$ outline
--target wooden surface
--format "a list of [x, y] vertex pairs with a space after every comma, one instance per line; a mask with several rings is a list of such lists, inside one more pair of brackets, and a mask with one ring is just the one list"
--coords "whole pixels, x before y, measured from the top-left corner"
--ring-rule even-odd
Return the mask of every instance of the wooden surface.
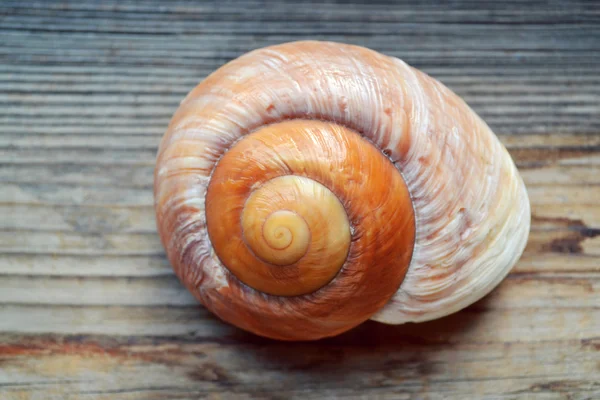
[[[4, 0], [0, 4], [0, 399], [302, 399], [333, 398], [466, 399], [473, 398], [600, 399], [600, 8], [597, 2], [481, 2], [458, 0], [445, 7], [430, 2], [348, 4], [247, 1], [243, 3], [223, 2], [92, 0], [35, 2]], [[304, 38], [330, 39], [363, 45], [401, 58], [441, 80], [465, 99], [501, 137], [520, 167], [530, 193], [533, 215], [532, 233], [525, 254], [510, 276], [489, 296], [458, 314], [430, 323], [392, 327], [370, 322], [340, 337], [319, 342], [291, 344], [265, 340], [223, 324], [198, 305], [175, 278], [167, 262], [155, 230], [152, 202], [152, 177], [156, 148], [170, 117], [188, 90], [221, 64], [255, 47]]]

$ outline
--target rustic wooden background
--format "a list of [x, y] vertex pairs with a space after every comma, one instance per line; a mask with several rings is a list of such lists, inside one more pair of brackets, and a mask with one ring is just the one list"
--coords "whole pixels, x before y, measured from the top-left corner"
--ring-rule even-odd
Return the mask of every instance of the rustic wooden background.
[[[461, 399], [478, 398], [600, 399], [600, 4], [569, 1], [500, 1], [487, 4], [472, 0], [456, 0], [445, 6], [429, 2], [308, 2], [148, 1], [118, 0], [38, 1], [4, 0], [0, 8], [0, 399], [297, 399], [338, 398]], [[261, 339], [220, 322], [196, 303], [173, 275], [156, 234], [152, 205], [152, 175], [158, 142], [177, 104], [193, 86], [226, 61], [256, 47], [305, 38], [327, 39], [363, 45], [399, 57], [434, 76], [463, 96], [500, 136], [521, 169], [532, 199], [533, 223], [529, 246], [514, 272], [488, 297], [458, 314], [430, 323], [392, 327], [370, 322], [340, 337], [319, 342], [290, 344]]]

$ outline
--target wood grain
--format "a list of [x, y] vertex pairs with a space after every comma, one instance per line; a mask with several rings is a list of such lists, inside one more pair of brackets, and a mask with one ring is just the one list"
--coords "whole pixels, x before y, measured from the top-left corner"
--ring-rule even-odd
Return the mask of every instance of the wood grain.
[[[432, 2], [266, 2], [262, 0], [220, 2], [108, 0], [0, 2], [0, 317], [0, 399], [315, 399], [319, 398], [394, 399], [591, 399], [600, 398], [600, 124], [600, 6], [590, 1], [509, 1], [484, 3], [460, 0], [443, 5]], [[280, 343], [255, 337], [220, 322], [195, 302], [173, 275], [156, 234], [151, 187], [156, 148], [174, 110], [189, 90], [221, 64], [256, 47], [306, 38], [352, 42], [399, 57], [444, 82], [466, 100], [500, 136], [522, 172], [532, 202], [532, 230], [526, 252], [509, 277], [489, 296], [463, 311], [438, 321], [392, 327], [369, 322], [339, 337], [313, 343]]]

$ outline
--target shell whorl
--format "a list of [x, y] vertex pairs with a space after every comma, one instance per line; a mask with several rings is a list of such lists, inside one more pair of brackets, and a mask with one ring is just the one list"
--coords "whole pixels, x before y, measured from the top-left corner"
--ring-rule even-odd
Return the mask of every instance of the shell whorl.
[[[354, 313], [370, 308], [369, 303], [385, 304], [397, 289], [408, 267], [414, 238], [414, 216], [408, 191], [400, 175], [388, 159], [357, 133], [336, 124], [313, 120], [291, 120], [266, 126], [247, 136], [232, 146], [218, 162], [209, 185], [206, 200], [208, 234], [217, 256], [234, 275], [249, 287], [266, 294], [281, 296], [299, 296], [321, 291], [314, 296], [325, 296], [334, 289], [340, 298], [355, 306], [347, 312]], [[345, 285], [363, 286], [371, 289], [342, 292]], [[367, 263], [382, 265], [378, 271], [363, 269]], [[373, 250], [375, 244], [385, 247], [395, 245], [395, 249]], [[282, 233], [281, 243], [273, 245], [276, 233]], [[369, 280], [376, 280], [382, 277], [388, 278], [385, 282], [369, 284]], [[344, 265], [344, 271], [331, 283]], [[377, 295], [371, 292], [376, 287]]]
[[370, 318], [389, 323], [426, 320], [453, 313], [482, 297], [501, 281], [523, 252], [529, 229], [529, 204], [524, 185], [508, 153], [484, 122], [457, 96], [435, 80], [400, 61], [361, 47], [323, 42], [295, 42], [253, 51], [223, 66], [190, 92], [175, 114], [160, 145], [155, 176], [155, 203], [159, 232], [174, 270], [192, 293], [221, 318], [243, 328], [268, 337], [291, 340], [313, 339], [338, 334]]

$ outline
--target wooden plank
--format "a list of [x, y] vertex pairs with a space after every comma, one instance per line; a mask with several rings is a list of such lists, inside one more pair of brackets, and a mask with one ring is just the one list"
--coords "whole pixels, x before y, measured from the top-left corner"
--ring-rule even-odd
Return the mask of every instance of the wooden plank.
[[54, 184], [4, 184], [0, 183], [0, 203], [7, 203], [11, 204], [18, 203], [24, 204], [73, 205], [116, 205], [139, 206], [153, 206], [154, 203], [152, 191], [147, 188], [121, 188], [117, 191], [109, 191], [104, 187], [82, 187]]
[[[55, 276], [86, 277], [94, 276], [107, 277], [142, 277], [172, 275], [173, 272], [169, 263], [164, 254], [152, 255], [104, 255], [100, 257], [93, 255], [42, 254], [8, 254], [4, 253], [0, 261], [0, 275], [9, 276], [42, 276], [46, 277]], [[587, 266], [587, 270], [592, 270], [600, 264], [596, 261], [596, 264]]]
[[[500, 133], [563, 132], [598, 132], [598, 85], [585, 84], [582, 80], [597, 79], [596, 68], [600, 34], [594, 22], [599, 12], [585, 3], [565, 7], [559, 4], [524, 5], [499, 7], [492, 13], [474, 9], [468, 2], [455, 4], [448, 10], [411, 4], [369, 5], [352, 4], [342, 8], [329, 4], [296, 6], [293, 13], [288, 13], [289, 3], [256, 12], [259, 3], [254, 2], [242, 7], [220, 4], [220, 20], [209, 5], [201, 6], [185, 3], [157, 12], [157, 7], [115, 4], [108, 8], [88, 3], [84, 7], [60, 4], [20, 7], [14, 3], [6, 5], [5, 63], [10, 75], [6, 103], [12, 106], [7, 128], [12, 133], [55, 133], [76, 132], [79, 126], [78, 115], [85, 116], [88, 123], [82, 131], [120, 135], [127, 131], [161, 133], [179, 98], [197, 82], [224, 62], [250, 49], [297, 38], [307, 30], [312, 37], [354, 42], [401, 57], [439, 78], [467, 100]], [[88, 82], [91, 73], [98, 72], [108, 87], [88, 86], [81, 92], [55, 86], [37, 89], [24, 85], [15, 93], [14, 78], [29, 80], [32, 64], [40, 64], [49, 70], [64, 68], [76, 73], [67, 82]], [[16, 123], [37, 108], [40, 125], [29, 128]], [[160, 82], [139, 86], [135, 79], [119, 88], [123, 78], [136, 76]], [[535, 20], [541, 16], [549, 19], [514, 27], [515, 19]], [[116, 97], [106, 90], [120, 90], [117, 108], [110, 108]], [[469, 85], [487, 80], [494, 83], [472, 90]], [[507, 78], [521, 80], [521, 88], [505, 84]], [[131, 121], [142, 121], [127, 130], [115, 128]], [[66, 119], [64, 131], [50, 122]], [[404, 40], [390, 40], [389, 30]], [[165, 106], [152, 110], [158, 100]], [[65, 114], [70, 105], [81, 104]], [[154, 87], [161, 91], [155, 95], [150, 92]], [[68, 32], [83, 28], [86, 33]], [[108, 118], [110, 128], [102, 129]], [[103, 96], [108, 104], [100, 106]], [[428, 32], [421, 36], [419, 27]], [[269, 24], [260, 23], [266, 17]], [[461, 24], [451, 23], [456, 18]]]
[[125, 256], [132, 255], [160, 255], [164, 253], [157, 233], [113, 234], [88, 234], [53, 232], [9, 231], [0, 233], [0, 251], [9, 254], [18, 254], [26, 252], [30, 254], [49, 254], [84, 255], [121, 255]]
[[0, 215], [8, 216], [0, 221], [0, 230], [15, 231], [15, 230], [34, 231], [70, 232], [89, 233], [141, 233], [156, 234], [155, 214], [153, 207], [146, 206], [142, 207], [133, 207], [115, 206], [109, 207], [97, 206], [60, 206], [12, 204], [6, 205], [0, 204]]
[[[264, 9], [259, 2], [245, 2], [244, 7], [235, 7], [235, 5], [222, 5], [218, 11], [208, 4], [204, 7], [193, 3], [178, 5], [171, 5], [168, 10], [158, 13], [156, 7], [115, 4], [110, 8], [87, 4], [83, 7], [70, 5], [59, 7], [60, 13], [49, 14], [56, 19], [63, 17], [74, 17], [82, 21], [89, 21], [93, 27], [95, 21], [104, 19], [111, 23], [107, 28], [121, 32], [128, 28], [118, 23], [122, 21], [133, 22], [151, 20], [155, 23], [177, 22], [171, 30], [180, 25], [184, 26], [193, 18], [208, 21], [217, 19], [224, 22], [232, 21], [254, 23], [251, 28], [255, 33], [268, 28], [255, 22], [269, 22], [270, 32], [289, 34], [290, 30], [280, 29], [276, 23], [284, 19], [290, 22], [304, 23], [307, 29], [321, 21], [333, 24], [342, 24], [346, 22], [357, 22], [362, 23], [374, 30], [381, 24], [406, 21], [423, 24], [445, 20], [449, 23], [460, 22], [467, 26], [486, 21], [493, 27], [495, 24], [524, 22], [548, 24], [573, 23], [582, 24], [587, 21], [597, 21], [599, 12], [589, 5], [574, 3], [572, 7], [565, 7], [559, 3], [552, 6], [542, 3], [536, 7], [526, 6], [520, 2], [518, 7], [507, 5], [498, 8], [492, 13], [470, 7], [468, 2], [461, 2], [445, 9], [428, 6], [423, 7], [414, 2], [392, 6], [388, 2], [384, 4], [370, 3], [368, 7], [358, 4], [350, 4], [345, 7], [337, 7], [333, 4], [312, 3], [295, 5], [296, 14], [287, 12], [291, 4], [287, 2]], [[4, 6], [12, 6], [10, 14], [20, 23], [27, 18], [36, 22], [35, 18], [46, 17], [49, 13], [23, 7], [15, 7], [15, 3], [9, 3]], [[62, 27], [63, 32], [79, 25], [75, 22], [70, 21]], [[361, 36], [371, 31], [357, 31]], [[540, 15], [545, 17], [539, 22]], [[244, 19], [247, 14], [250, 18]]]
[[[107, 335], [120, 337], [133, 336], [163, 337], [188, 336], [210, 341], [220, 341], [236, 340], [241, 331], [218, 320], [201, 307], [95, 306], [83, 306], [20, 304], [4, 304], [0, 309], [0, 332], [15, 334]], [[596, 308], [557, 308], [478, 309], [472, 308], [442, 319], [426, 323], [390, 326], [369, 321], [350, 333], [362, 332], [365, 342], [375, 344], [386, 339], [401, 343], [410, 339], [424, 343], [450, 343], [475, 344], [498, 343], [539, 343], [544, 341], [583, 340], [595, 341], [600, 327], [600, 311]], [[245, 338], [260, 339], [250, 334], [244, 334]], [[338, 339], [332, 342], [343, 342], [343, 338]]]
[[[198, 302], [184, 289], [173, 274], [160, 276], [148, 277], [121, 277], [117, 276], [103, 277], [87, 276], [83, 277], [59, 276], [54, 277], [42, 276], [4, 276], [0, 283], [0, 304], [14, 304], [88, 306], [113, 306], [182, 307], [197, 306]], [[600, 295], [600, 278], [594, 273], [576, 274], [571, 273], [533, 274], [516, 274], [510, 277], [483, 302], [473, 307], [473, 310], [511, 310], [548, 308], [553, 310], [566, 309], [582, 311], [597, 308]], [[84, 270], [86, 266], [82, 265], [80, 269]]]
[[158, 147], [162, 133], [156, 135], [154, 139], [146, 137], [132, 136], [123, 135], [118, 137], [118, 141], [114, 137], [88, 136], [75, 136], [71, 137], [59, 136], [60, 137], [37, 135], [26, 135], [28, 136], [3, 134], [0, 138], [0, 146], [23, 148], [82, 148], [93, 149], [97, 148], [102, 149], [106, 148], [123, 149], [138, 149], [156, 151]]
[[[599, 393], [599, 386], [588, 378], [598, 378], [595, 343], [575, 340], [554, 342], [555, 346], [548, 348], [548, 343], [528, 344], [462, 344], [450, 346], [443, 344], [426, 344], [413, 340], [404, 345], [385, 337], [375, 347], [374, 336], [358, 342], [354, 335], [348, 335], [343, 342], [288, 345], [270, 342], [255, 344], [217, 344], [203, 341], [167, 340], [152, 341], [142, 340], [118, 341], [92, 337], [46, 337], [15, 342], [9, 337], [2, 348], [7, 355], [2, 358], [3, 367], [22, 384], [7, 385], [0, 381], [0, 390], [7, 395], [44, 393], [57, 396], [84, 396], [96, 399], [139, 399], [196, 398], [221, 394], [225, 398], [318, 398], [322, 396], [343, 396], [347, 398], [460, 398], [460, 393], [468, 393], [479, 398], [484, 395], [507, 396], [501, 398], [564, 398], [566, 393], [576, 391], [591, 398]], [[495, 385], [485, 385], [481, 376], [489, 376]], [[106, 383], [107, 371], [116, 371], [110, 383]]]
[[[109, 166], [105, 165], [101, 166], [67, 166], [63, 165], [47, 166], [31, 166], [27, 165], [9, 166], [0, 166], [0, 182], [31, 183], [52, 183], [67, 184], [81, 186], [101, 186], [147, 188], [152, 187], [153, 181], [154, 166]], [[563, 172], [566, 176], [567, 171]]]
[[[565, 22], [580, 23], [588, 21], [598, 21], [598, 9], [588, 2], [582, 1], [572, 1], [567, 4], [559, 2], [534, 1], [528, 2], [517, 1], [489, 4], [484, 8], [473, 7], [473, 3], [469, 1], [457, 1], [442, 8], [431, 3], [411, 2], [395, 3], [392, 8], [389, 1], [376, 1], [365, 4], [357, 2], [351, 3], [344, 7], [339, 7], [335, 2], [303, 1], [299, 3], [288, 0], [275, 3], [267, 8], [263, 7], [264, 3], [260, 1], [243, 1], [244, 7], [239, 7], [238, 3], [217, 3], [221, 7], [215, 8], [215, 1], [208, 1], [201, 4], [190, 1], [172, 1], [168, 7], [158, 8], [156, 2], [135, 3], [130, 1], [122, 2], [111, 0], [99, 4], [89, 1], [73, 3], [45, 2], [37, 2], [35, 5], [13, 1], [2, 2], [3, 7], [13, 13], [41, 14], [47, 16], [49, 10], [59, 11], [67, 15], [92, 17], [106, 15], [116, 19], [122, 18], [149, 19], [173, 19], [177, 17], [190, 17], [195, 14], [200, 14], [206, 18], [237, 19], [247, 12], [253, 20], [268, 22], [274, 18], [282, 16], [295, 20], [317, 19], [322, 21], [356, 19], [374, 22], [410, 18], [415, 22], [438, 21], [445, 18], [450, 22], [471, 23], [482, 21], [493, 23], [538, 23], [545, 24]], [[297, 12], [290, 15], [289, 11], [290, 3], [295, 6]]]
[[[0, 304], [37, 304], [46, 306], [53, 305], [96, 306], [114, 306], [181, 307], [198, 306], [197, 302], [190, 293], [185, 290], [173, 274], [164, 276], [152, 277], [101, 277], [51, 277], [5, 276], [0, 283]], [[566, 291], [578, 285], [571, 281], [571, 285], [566, 284], [562, 290]], [[595, 291], [591, 282], [589, 287], [580, 281], [579, 285], [583, 285], [591, 291]], [[82, 265], [82, 270], [87, 267]]]
[[0, 164], [30, 165], [39, 164], [46, 165], [67, 164], [71, 165], [75, 164], [80, 165], [102, 165], [106, 166], [117, 165], [145, 165], [154, 166], [156, 154], [156, 148], [142, 149], [128, 149], [98, 148], [94, 149], [84, 148], [44, 148], [44, 152], [40, 152], [39, 148], [31, 148], [19, 149], [11, 146], [7, 148], [0, 148]]
[[[505, 1], [484, 3], [462, 0], [449, 3], [371, 1], [367, 3], [287, 0], [266, 5], [264, 1], [121, 0], [33, 1], [0, 1], [0, 346], [0, 398], [5, 399], [271, 399], [364, 398], [449, 399], [585, 399], [600, 398], [600, 308], [600, 181], [600, 75], [600, 8], [592, 2]], [[156, 234], [152, 193], [152, 177], [158, 143], [175, 109], [188, 91], [220, 65], [253, 48], [306, 38], [342, 41], [366, 46], [400, 58], [441, 80], [469, 103], [500, 136], [523, 175], [532, 204], [532, 227], [526, 252], [506, 280], [487, 297], [463, 311], [437, 321], [393, 327], [369, 322], [339, 337], [312, 343], [282, 343], [258, 338], [221, 322], [200, 306], [175, 277]]]
[[83, 307], [3, 304], [0, 308], [0, 332], [15, 334], [64, 334], [71, 335], [92, 334], [118, 336], [161, 336], [194, 335], [209, 337], [213, 335], [218, 336], [233, 329], [210, 316], [207, 311], [199, 307], [97, 307], [87, 306]]
[[[379, 24], [357, 20], [353, 21], [334, 21], [330, 23], [297, 21], [282, 15], [265, 29], [271, 29], [287, 24], [289, 29], [277, 36], [270, 35], [254, 22], [248, 13], [241, 14], [239, 18], [228, 21], [215, 21], [204, 15], [197, 13], [190, 18], [180, 17], [176, 23], [163, 17], [155, 20], [150, 26], [147, 19], [123, 19], [118, 27], [114, 17], [70, 17], [65, 13], [57, 13], [50, 18], [24, 14], [12, 14], [3, 18], [2, 27], [6, 32], [4, 49], [21, 48], [25, 54], [53, 54], [41, 45], [50, 41], [60, 40], [72, 46], [60, 48], [60, 52], [54, 52], [56, 57], [83, 56], [94, 53], [101, 57], [111, 56], [108, 49], [116, 32], [120, 38], [136, 43], [129, 53], [123, 53], [124, 57], [138, 56], [156, 58], [165, 54], [168, 47], [191, 58], [232, 58], [249, 48], [262, 47], [285, 41], [298, 40], [300, 35], [312, 29], [308, 34], [314, 37], [321, 37], [326, 34], [328, 40], [339, 41], [343, 35], [348, 37], [345, 41], [375, 48], [392, 55], [405, 54], [404, 58], [419, 55], [427, 60], [436, 51], [444, 47], [435, 37], [446, 37], [446, 42], [456, 48], [458, 57], [449, 63], [461, 61], [469, 63], [464, 56], [469, 52], [476, 52], [480, 55], [497, 56], [502, 49], [512, 56], [511, 51], [518, 51], [519, 55], [529, 55], [537, 57], [551, 53], [550, 49], [570, 51], [575, 57], [592, 58], [597, 56], [575, 51], [593, 48], [598, 32], [594, 23], [531, 25], [523, 25], [518, 31], [502, 24], [475, 23], [467, 25], [439, 21], [417, 24], [412, 21], [402, 18], [397, 21], [386, 21]], [[417, 26], [428, 31], [430, 35], [417, 41], [408, 40], [394, 43], [384, 38], [392, 28], [397, 35], [407, 38], [417, 37], [419, 33], [414, 30]], [[206, 44], [193, 53], [191, 43], [200, 32]], [[86, 45], [77, 39], [85, 36], [82, 32], [94, 35], [94, 41]], [[22, 30], [29, 32], [28, 46], [18, 40], [23, 34]], [[245, 35], [249, 26], [255, 26], [254, 36]], [[225, 46], [225, 42], [238, 35], [241, 39]], [[173, 41], [171, 36], [174, 30], [178, 30], [179, 40]], [[478, 36], [489, 36], [489, 42], [482, 42]], [[513, 40], [525, 36], [530, 40], [518, 42]], [[151, 37], [146, 34], [151, 27], [156, 28]], [[360, 28], [366, 29], [359, 35], [355, 35]], [[69, 25], [63, 22], [69, 18]], [[442, 57], [450, 59], [446, 53]]]

